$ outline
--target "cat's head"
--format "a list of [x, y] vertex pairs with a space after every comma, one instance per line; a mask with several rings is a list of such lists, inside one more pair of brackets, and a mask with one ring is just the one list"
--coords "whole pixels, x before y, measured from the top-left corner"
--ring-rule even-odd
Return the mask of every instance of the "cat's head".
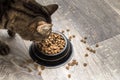
[[[58, 5], [56, 4], [52, 4], [47, 6], [42, 6], [42, 10], [38, 10], [40, 9], [36, 10], [35, 11], [34, 9], [35, 13], [40, 13], [41, 16], [36, 17], [33, 21], [34, 22], [31, 22], [30, 26], [29, 24], [29, 29], [32, 34], [31, 33], [32, 37], [33, 38], [29, 37], [29, 36], [27, 37], [32, 39], [29, 40], [35, 41], [39, 41], [44, 39], [48, 37], [52, 31], [52, 27], [53, 25], [51, 19], [51, 15], [58, 9]], [[37, 9], [37, 7], [35, 8]]]

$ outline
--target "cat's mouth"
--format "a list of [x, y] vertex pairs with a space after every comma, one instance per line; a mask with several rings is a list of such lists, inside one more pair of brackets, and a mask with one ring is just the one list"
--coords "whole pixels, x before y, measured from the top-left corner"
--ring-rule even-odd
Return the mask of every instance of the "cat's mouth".
[[52, 31], [51, 29], [47, 31], [46, 30], [45, 34], [41, 35], [44, 37], [41, 38], [45, 39], [48, 38]]

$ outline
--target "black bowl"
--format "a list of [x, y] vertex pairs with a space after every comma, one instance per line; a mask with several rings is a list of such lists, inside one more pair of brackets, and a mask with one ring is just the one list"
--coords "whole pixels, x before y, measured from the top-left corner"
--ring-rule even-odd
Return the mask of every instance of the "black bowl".
[[53, 32], [56, 33], [62, 36], [64, 39], [66, 43], [66, 44], [63, 50], [60, 52], [56, 54], [50, 54], [52, 55], [46, 54], [41, 52], [37, 46], [37, 44], [33, 43], [32, 44], [29, 49], [29, 51], [31, 58], [39, 64], [45, 66], [50, 67], [57, 66], [64, 63], [70, 59], [72, 54], [72, 45], [69, 40], [65, 37], [65, 35], [59, 32]]

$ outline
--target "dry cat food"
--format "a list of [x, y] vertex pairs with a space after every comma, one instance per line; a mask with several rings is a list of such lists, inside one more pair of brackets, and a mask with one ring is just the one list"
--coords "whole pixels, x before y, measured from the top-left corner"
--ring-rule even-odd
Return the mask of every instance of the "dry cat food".
[[82, 39], [81, 42], [86, 43], [86, 40]]
[[71, 74], [68, 74], [68, 78], [71, 78]]
[[87, 47], [86, 49], [91, 52], [93, 53], [97, 53], [95, 52], [97, 51], [91, 48]]
[[63, 47], [64, 48], [66, 43], [65, 42], [64, 38], [60, 35], [56, 33], [51, 33], [49, 37], [47, 37], [49, 38], [39, 43], [38, 45], [40, 49], [43, 53], [50, 54], [55, 54], [61, 52], [62, 49], [63, 51]]
[[45, 66], [41, 66], [43, 65], [40, 66], [41, 70], [44, 70], [45, 68]]
[[72, 62], [67, 64], [69, 65], [66, 66], [66, 68], [68, 71], [70, 68], [71, 67], [79, 64], [78, 63], [76, 60], [72, 60]]
[[71, 35], [73, 36], [69, 36], [69, 39], [71, 42], [72, 38], [75, 38], [75, 35]]
[[84, 43], [86, 43], [85, 39], [83, 42]]
[[62, 30], [61, 33], [64, 33], [66, 31]]
[[87, 38], [88, 37], [84, 37], [85, 41]]
[[98, 43], [97, 45], [96, 43], [96, 47], [99, 47]]
[[69, 36], [69, 40], [71, 41], [72, 37], [73, 36]]
[[86, 57], [90, 56], [86, 53], [85, 56]]
[[66, 29], [67, 32], [71, 31], [69, 30], [71, 29]]
[[84, 63], [83, 66], [86, 67], [87, 65], [87, 63]]
[[89, 51], [93, 53], [96, 53], [96, 50], [90, 48], [90, 50]]
[[85, 49], [90, 50], [90, 48], [88, 47]]
[[66, 68], [68, 71], [70, 67], [68, 66], [66, 66]]
[[75, 38], [75, 35], [71, 36], [74, 38]]

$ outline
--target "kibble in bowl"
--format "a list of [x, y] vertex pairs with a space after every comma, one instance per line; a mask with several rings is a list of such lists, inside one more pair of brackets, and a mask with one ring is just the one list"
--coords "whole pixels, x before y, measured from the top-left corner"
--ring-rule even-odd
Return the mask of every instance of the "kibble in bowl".
[[59, 32], [52, 32], [49, 37], [50, 38], [45, 39], [45, 40], [38, 43], [34, 43], [30, 46], [29, 51], [31, 58], [39, 64], [45, 66], [50, 67], [57, 66], [64, 63], [70, 59], [72, 54], [72, 47], [71, 43], [66, 37], [63, 33]]
[[63, 50], [64, 52], [65, 47], [67, 42], [62, 35], [52, 32], [48, 38], [42, 41], [37, 44], [39, 48], [39, 49], [43, 54], [52, 56], [53, 55], [57, 55], [61, 53]]

